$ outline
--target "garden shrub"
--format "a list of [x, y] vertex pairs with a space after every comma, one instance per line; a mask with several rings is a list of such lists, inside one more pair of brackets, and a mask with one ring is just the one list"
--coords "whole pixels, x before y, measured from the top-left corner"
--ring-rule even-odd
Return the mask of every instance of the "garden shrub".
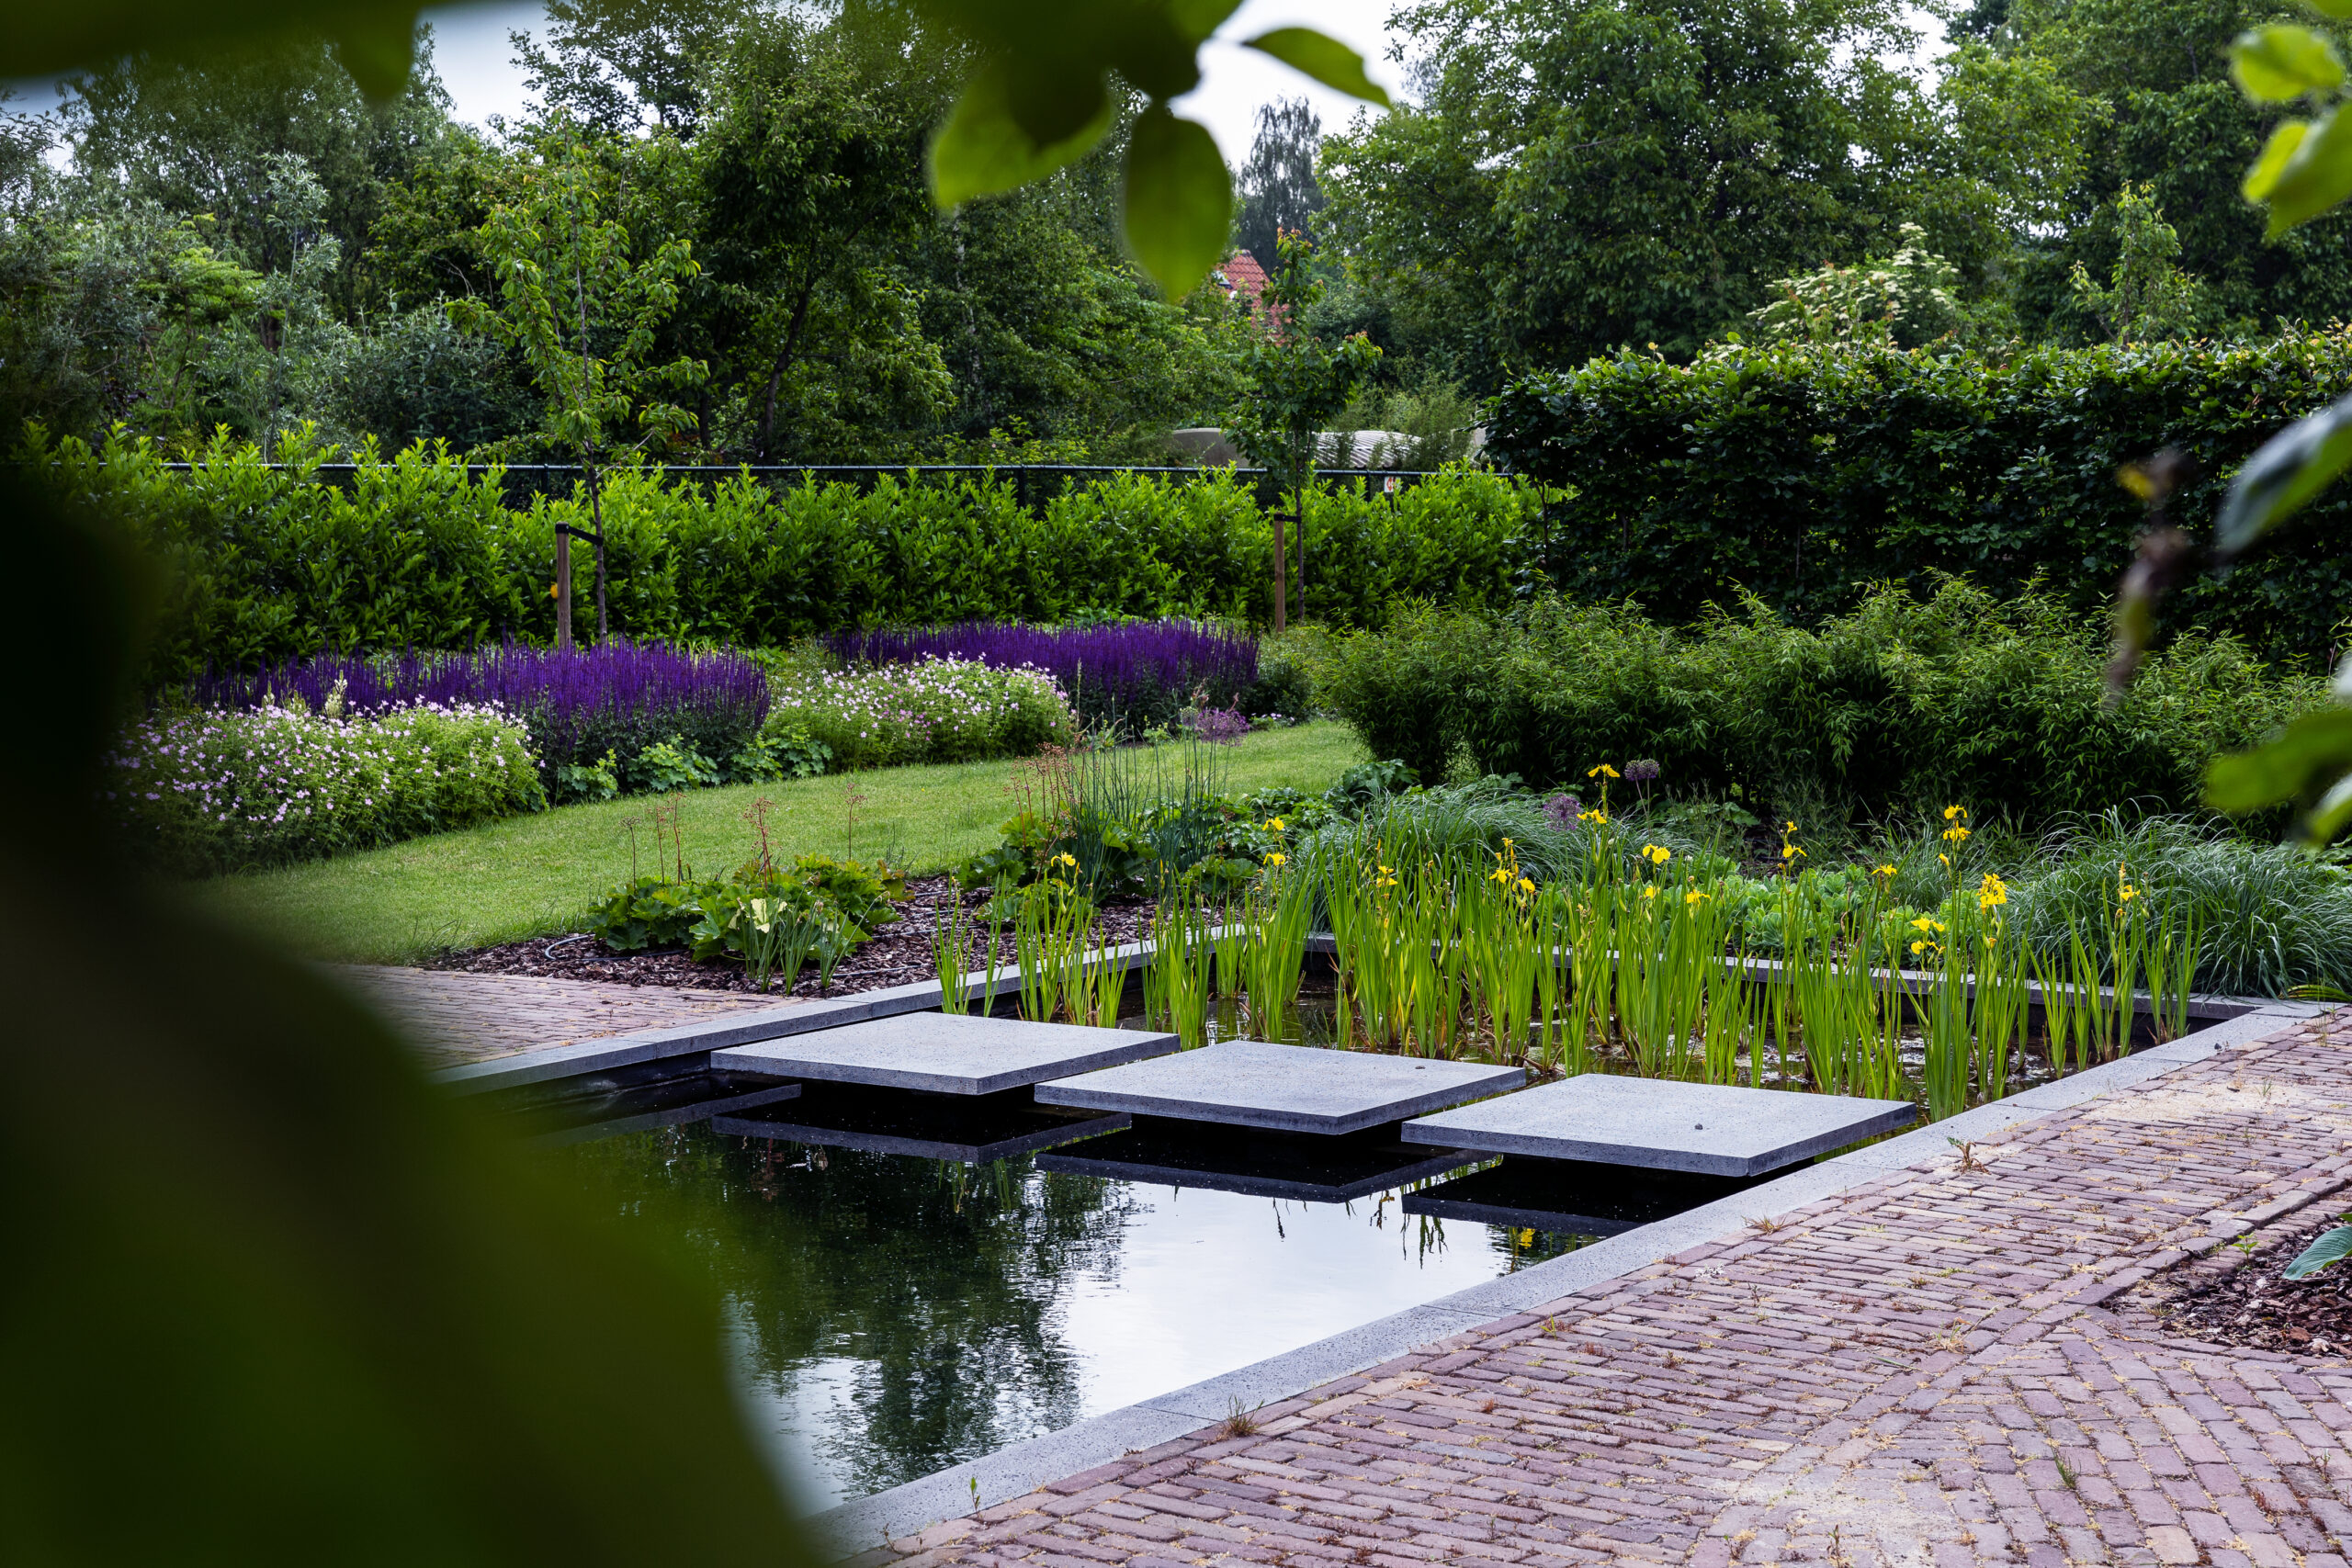
[[1077, 739], [1077, 716], [1052, 676], [1035, 669], [998, 669], [959, 659], [932, 659], [918, 662], [848, 670], [783, 670], [772, 675], [772, 705], [764, 736], [781, 749], [813, 746], [823, 750], [834, 768], [852, 769], [929, 762], [956, 762], [1035, 755], [1049, 745], [1069, 746]]
[[[1535, 481], [1564, 488], [1529, 548], [1560, 591], [1589, 599], [1637, 599], [1661, 618], [1680, 623], [1750, 592], [1795, 623], [1812, 625], [1853, 607], [1864, 584], [1893, 581], [1928, 592], [1939, 572], [1962, 573], [2003, 596], [2037, 582], [2080, 615], [2097, 612], [2131, 558], [2147, 515], [2116, 476], [2169, 445], [2193, 461], [2193, 477], [2169, 502], [2169, 514], [2193, 530], [2215, 514], [2229, 479], [2263, 440], [2352, 389], [2352, 330], [2339, 326], [2264, 341], [2033, 349], [2000, 364], [1967, 353], [1838, 345], [1733, 348], [1685, 367], [1633, 352], [1569, 371], [1532, 375], [1506, 389], [1489, 421], [1489, 452]], [[2262, 657], [2302, 670], [2324, 668], [2352, 593], [2352, 562], [2335, 544], [2352, 519], [2352, 490], [2339, 488], [2314, 500], [2308, 525], [2278, 535], [2226, 577], [2191, 573], [2165, 604], [2163, 626], [2232, 632]]]
[[165, 873], [190, 875], [289, 862], [471, 826], [546, 805], [526, 728], [495, 707], [470, 705], [407, 706], [368, 715], [347, 715], [290, 703], [242, 711], [169, 711], [131, 725], [110, 759], [105, 794], [123, 842], [135, 857]]
[[1923, 599], [1896, 585], [1874, 588], [1855, 610], [1813, 631], [1790, 625], [1758, 601], [1685, 630], [1655, 625], [1632, 605], [1586, 606], [1546, 596], [1509, 619], [1423, 605], [1399, 612], [1385, 632], [1358, 634], [1334, 648], [1319, 671], [1324, 701], [1355, 728], [1375, 756], [1398, 756], [1424, 777], [1440, 777], [1460, 750], [1476, 771], [1580, 788], [1595, 764], [1655, 758], [1675, 795], [1729, 797], [1809, 819], [1884, 816], [1956, 802], [2032, 824], [2137, 799], [2177, 810], [2199, 800], [2204, 767], [2216, 753], [2245, 747], [2322, 699], [2317, 679], [2273, 673], [2228, 637], [2183, 636], [2151, 657], [2119, 704], [2104, 704], [2105, 627], [2030, 590], [2007, 602], [1949, 579]]

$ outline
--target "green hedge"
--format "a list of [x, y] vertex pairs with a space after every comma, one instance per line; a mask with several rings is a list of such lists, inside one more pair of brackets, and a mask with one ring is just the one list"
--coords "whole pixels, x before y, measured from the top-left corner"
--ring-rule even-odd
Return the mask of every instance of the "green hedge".
[[[2352, 342], [2341, 328], [2245, 345], [2171, 344], [2032, 351], [2004, 366], [1961, 355], [1823, 347], [1739, 350], [1687, 367], [1634, 355], [1518, 382], [1500, 398], [1490, 423], [1490, 450], [1521, 475], [1577, 492], [1552, 508], [1546, 558], [1558, 587], [1585, 599], [1635, 598], [1655, 616], [1683, 623], [1745, 589], [1807, 625], [1852, 606], [1862, 583], [1894, 581], [1925, 591], [1937, 572], [1962, 574], [2004, 595], [2037, 580], [2080, 612], [2101, 607], [2129, 559], [2145, 513], [2117, 479], [2120, 468], [2174, 444], [2196, 460], [2199, 476], [2174, 502], [2172, 515], [2193, 532], [2208, 530], [2229, 477], [2261, 442], [2296, 418], [2352, 389]], [[2337, 486], [2299, 527], [2284, 531], [2227, 579], [2199, 574], [2166, 604], [2168, 625], [2233, 632], [2267, 659], [2319, 670], [2352, 605], [2352, 561], [2341, 546], [2352, 513], [2352, 486]]]
[[1318, 660], [1320, 691], [1378, 757], [1398, 757], [1434, 780], [1464, 750], [1476, 772], [1520, 774], [1532, 786], [1559, 785], [1594, 800], [1588, 768], [1647, 757], [1662, 764], [1661, 787], [1679, 796], [1739, 795], [1753, 809], [1819, 823], [1856, 817], [1883, 818], [1957, 803], [2032, 825], [2133, 801], [2180, 810], [2199, 804], [2204, 765], [2218, 751], [2244, 748], [2324, 697], [2322, 680], [2272, 673], [2232, 638], [2187, 634], [2153, 656], [2120, 705], [2103, 705], [2104, 626], [2036, 592], [2000, 601], [1968, 584], [1948, 581], [1923, 601], [1899, 587], [1872, 591], [1854, 612], [1811, 630], [1789, 625], [1758, 602], [1684, 632], [1655, 625], [1630, 608], [1582, 606], [1547, 596], [1510, 618], [1429, 605], [1400, 610], [1385, 629], [1348, 637]]
[[[773, 647], [838, 629], [977, 618], [1054, 622], [1096, 615], [1223, 615], [1261, 624], [1270, 615], [1272, 526], [1245, 485], [1226, 476], [1184, 482], [1128, 475], [1069, 491], [1032, 513], [1005, 481], [881, 482], [868, 493], [841, 482], [775, 491], [747, 476], [707, 488], [640, 469], [612, 474], [605, 489], [611, 625], [625, 637]], [[341, 453], [291, 443], [273, 468], [251, 447], [219, 442], [187, 474], [169, 469], [147, 442], [116, 438], [95, 449], [70, 439], [35, 454], [62, 483], [105, 505], [164, 566], [166, 599], [150, 682], [335, 651], [463, 647], [509, 637], [541, 644], [553, 637], [553, 526], [587, 525], [584, 493], [510, 511], [496, 473], [469, 477], [460, 458], [418, 447], [387, 458], [363, 451], [348, 481], [324, 482], [316, 470]], [[1510, 599], [1538, 502], [1526, 486], [1487, 473], [1456, 470], [1389, 497], [1329, 490], [1310, 499], [1307, 615], [1348, 626], [1376, 625], [1398, 597], [1496, 607]], [[593, 572], [575, 551], [575, 615], [593, 615]]]

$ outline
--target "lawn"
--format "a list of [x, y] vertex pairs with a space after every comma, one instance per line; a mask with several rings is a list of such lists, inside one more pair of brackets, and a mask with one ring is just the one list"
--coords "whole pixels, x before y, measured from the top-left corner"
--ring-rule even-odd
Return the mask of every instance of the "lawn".
[[[632, 824], [639, 860], [652, 869], [648, 798], [563, 808], [289, 868], [238, 874], [201, 884], [198, 894], [218, 910], [256, 925], [305, 954], [338, 961], [404, 964], [443, 948], [469, 948], [572, 929], [589, 901], [631, 871]], [[661, 799], [680, 807], [686, 859], [698, 873], [724, 872], [749, 858], [755, 841], [747, 813], [761, 796], [770, 799], [769, 828], [778, 859], [812, 852], [869, 860], [880, 853], [916, 873], [938, 870], [996, 843], [1001, 823], [1013, 812], [1018, 763], [909, 767], [793, 782], [691, 792]], [[1322, 722], [1250, 735], [1222, 753], [1228, 788], [1239, 792], [1280, 784], [1320, 790], [1366, 756], [1351, 733], [1340, 724]], [[1162, 757], [1170, 771], [1182, 770], [1181, 753]]]

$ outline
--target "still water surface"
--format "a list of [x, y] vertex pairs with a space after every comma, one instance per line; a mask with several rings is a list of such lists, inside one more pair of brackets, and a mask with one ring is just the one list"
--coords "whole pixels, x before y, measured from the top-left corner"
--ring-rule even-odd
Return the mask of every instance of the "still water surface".
[[1201, 1380], [1573, 1248], [1577, 1238], [1403, 1213], [1395, 1190], [1344, 1202], [1302, 1201], [1039, 1168], [1028, 1154], [979, 1165], [722, 1134], [702, 1122], [600, 1139], [549, 1152], [614, 1211], [681, 1237], [726, 1297], [733, 1349], [753, 1419], [809, 1511], [873, 1494], [1010, 1444]]

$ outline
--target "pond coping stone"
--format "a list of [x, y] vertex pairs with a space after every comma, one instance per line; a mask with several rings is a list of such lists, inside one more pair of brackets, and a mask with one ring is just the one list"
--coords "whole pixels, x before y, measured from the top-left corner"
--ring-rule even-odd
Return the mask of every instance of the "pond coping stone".
[[927, 1012], [875, 1018], [823, 1031], [713, 1050], [709, 1057], [714, 1070], [969, 1096], [987, 1095], [1177, 1051], [1178, 1035], [966, 1014]]
[[1237, 1039], [1039, 1085], [1035, 1094], [1039, 1102], [1287, 1132], [1329, 1134], [1349, 1134], [1521, 1088], [1526, 1077], [1521, 1067], [1428, 1059]]
[[1801, 1163], [1809, 1157], [1908, 1125], [1918, 1114], [1914, 1102], [1586, 1073], [1500, 1099], [1408, 1122], [1402, 1131], [1404, 1141], [1487, 1152], [1725, 1177], [1755, 1176]]

